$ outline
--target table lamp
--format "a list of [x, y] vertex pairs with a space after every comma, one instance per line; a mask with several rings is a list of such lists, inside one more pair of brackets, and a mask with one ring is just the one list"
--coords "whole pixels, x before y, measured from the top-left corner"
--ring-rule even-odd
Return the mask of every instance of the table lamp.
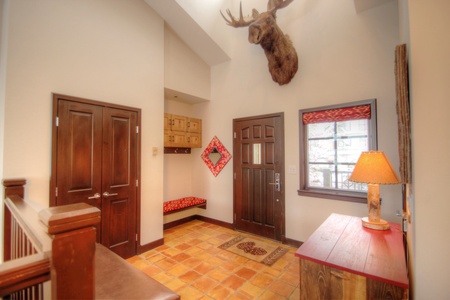
[[369, 216], [362, 218], [362, 225], [367, 228], [378, 230], [385, 230], [389, 229], [389, 224], [386, 220], [380, 219], [380, 209], [379, 184], [396, 184], [400, 183], [400, 180], [388, 159], [382, 151], [371, 151], [367, 152], [362, 152], [349, 179], [350, 181], [368, 184], [368, 193], [367, 195]]

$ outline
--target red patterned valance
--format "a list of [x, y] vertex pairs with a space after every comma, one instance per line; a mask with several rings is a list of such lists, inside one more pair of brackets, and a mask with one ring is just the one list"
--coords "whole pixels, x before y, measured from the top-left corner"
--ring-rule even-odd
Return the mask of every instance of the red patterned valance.
[[308, 112], [304, 113], [302, 119], [303, 124], [307, 124], [329, 122], [333, 122], [353, 120], [364, 119], [371, 119], [371, 108], [370, 104], [366, 105], [356, 106], [343, 108], [324, 110], [320, 111]]

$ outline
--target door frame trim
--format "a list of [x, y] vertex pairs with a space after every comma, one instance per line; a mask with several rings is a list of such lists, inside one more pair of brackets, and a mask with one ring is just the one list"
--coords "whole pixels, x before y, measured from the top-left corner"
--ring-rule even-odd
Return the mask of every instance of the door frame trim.
[[[236, 122], [253, 120], [267, 118], [280, 117], [282, 126], [281, 131], [281, 137], [282, 141], [281, 148], [282, 159], [280, 177], [281, 175], [281, 199], [282, 203], [281, 214], [281, 241], [284, 245], [288, 242], [286, 238], [286, 228], [285, 207], [286, 209], [285, 200], [285, 131], [284, 112], [280, 112], [276, 113], [272, 113], [268, 114], [237, 118], [233, 119], [233, 157], [235, 157], [235, 145], [236, 139], [235, 134], [235, 124]], [[236, 174], [236, 161], [234, 158], [233, 161], [233, 221], [232, 225], [235, 230], [236, 228]]]
[[137, 136], [137, 173], [136, 175], [138, 182], [136, 194], [136, 226], [135, 230], [137, 237], [135, 240], [135, 252], [137, 252], [140, 244], [140, 226], [141, 222], [140, 218], [141, 214], [141, 184], [142, 186], [141, 177], [141, 138], [142, 134], [141, 117], [141, 109], [133, 107], [99, 101], [56, 93], [52, 93], [52, 127], [51, 170], [49, 189], [49, 206], [51, 207], [56, 206], [57, 202], [56, 192], [57, 156], [56, 157], [58, 143], [56, 131], [57, 132], [58, 102], [59, 100], [63, 100], [112, 108], [132, 111], [137, 113], [137, 122], [139, 129], [139, 133]]

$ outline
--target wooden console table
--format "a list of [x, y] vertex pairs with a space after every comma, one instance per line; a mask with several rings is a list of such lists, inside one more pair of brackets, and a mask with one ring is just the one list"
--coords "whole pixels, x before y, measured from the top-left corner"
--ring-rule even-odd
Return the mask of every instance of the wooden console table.
[[390, 223], [391, 229], [382, 231], [365, 228], [361, 223], [361, 218], [336, 214], [332, 214], [308, 239], [297, 251], [295, 255], [300, 259], [300, 299], [408, 299], [408, 280], [403, 241], [403, 235], [399, 224]]

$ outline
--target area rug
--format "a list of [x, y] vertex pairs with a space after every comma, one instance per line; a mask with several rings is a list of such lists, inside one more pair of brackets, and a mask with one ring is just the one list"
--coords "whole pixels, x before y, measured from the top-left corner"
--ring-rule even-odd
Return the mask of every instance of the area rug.
[[266, 243], [262, 241], [248, 237], [242, 236], [237, 236], [219, 246], [220, 249], [223, 249], [247, 258], [264, 264], [270, 266], [274, 263], [288, 251], [287, 249]]

